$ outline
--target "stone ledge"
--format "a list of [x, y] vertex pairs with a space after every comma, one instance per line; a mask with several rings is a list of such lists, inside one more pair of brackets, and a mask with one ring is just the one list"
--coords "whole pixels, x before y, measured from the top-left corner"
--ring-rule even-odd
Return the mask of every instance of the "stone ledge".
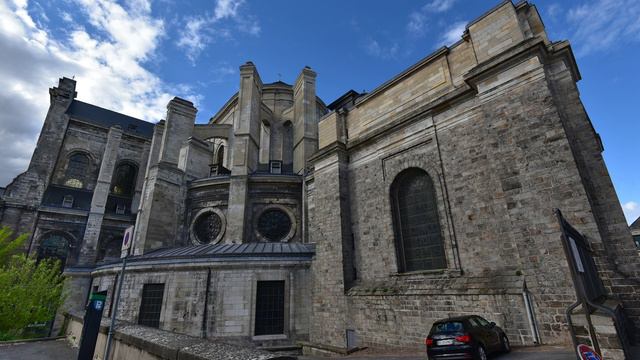
[[[123, 325], [116, 326], [113, 337], [115, 341], [124, 345], [134, 347], [160, 359], [173, 360], [294, 360], [298, 357], [280, 355], [263, 350], [231, 344], [220, 341], [211, 341], [204, 339], [148, 327], [119, 322]], [[76, 322], [82, 323], [82, 314], [78, 312], [69, 312], [64, 315]], [[100, 333], [107, 335], [110, 321], [103, 318], [100, 327]]]

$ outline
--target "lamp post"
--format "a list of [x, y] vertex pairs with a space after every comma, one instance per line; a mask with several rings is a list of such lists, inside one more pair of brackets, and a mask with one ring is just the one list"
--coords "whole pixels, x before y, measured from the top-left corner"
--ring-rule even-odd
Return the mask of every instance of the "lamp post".
[[122, 248], [121, 251], [122, 265], [118, 279], [116, 294], [112, 308], [111, 320], [104, 352], [104, 360], [109, 360], [115, 325], [118, 308], [126, 267], [127, 259], [130, 253], [133, 236], [134, 226], [130, 226], [125, 231], [123, 238]]

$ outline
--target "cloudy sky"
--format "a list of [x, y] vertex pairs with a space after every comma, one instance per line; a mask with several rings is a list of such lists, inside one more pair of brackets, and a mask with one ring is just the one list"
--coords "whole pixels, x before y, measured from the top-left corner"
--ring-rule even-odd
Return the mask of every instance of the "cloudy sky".
[[[0, 0], [0, 178], [1, 187], [26, 168], [48, 106], [48, 88], [56, 85], [59, 76], [76, 77], [78, 99], [154, 122], [162, 118], [167, 101], [175, 95], [193, 100], [199, 109], [198, 121], [205, 122], [238, 88], [238, 66], [249, 59], [257, 65], [264, 82], [283, 81], [291, 83], [306, 64], [318, 72], [318, 95], [328, 103], [350, 89], [371, 90], [439, 47], [458, 41], [466, 23], [497, 4], [498, 0], [348, 1], [285, 1], [203, 0], [190, 2], [175, 0]], [[583, 78], [580, 84], [582, 98], [596, 129], [603, 137], [607, 164], [629, 222], [640, 215], [640, 124], [637, 107], [640, 73], [637, 68], [640, 51], [640, 0], [535, 0], [552, 40], [569, 39], [572, 43]]]

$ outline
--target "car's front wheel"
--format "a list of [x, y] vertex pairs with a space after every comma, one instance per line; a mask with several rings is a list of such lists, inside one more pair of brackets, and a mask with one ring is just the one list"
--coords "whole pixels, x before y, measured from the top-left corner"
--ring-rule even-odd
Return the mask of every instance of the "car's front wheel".
[[509, 353], [511, 350], [510, 344], [508, 339], [506, 335], [503, 334], [501, 338], [502, 350], [502, 352], [507, 353]]
[[483, 346], [481, 345], [479, 345], [477, 351], [477, 359], [480, 360], [487, 360], [487, 354]]

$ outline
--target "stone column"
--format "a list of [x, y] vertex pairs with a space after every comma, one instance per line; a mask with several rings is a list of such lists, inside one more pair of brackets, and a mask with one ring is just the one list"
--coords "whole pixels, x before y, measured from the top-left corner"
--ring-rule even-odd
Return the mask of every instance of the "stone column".
[[108, 135], [104, 153], [102, 159], [98, 179], [93, 194], [91, 206], [81, 247], [78, 263], [84, 265], [94, 264], [96, 260], [98, 244], [103, 219], [105, 212], [105, 208], [110, 191], [111, 184], [123, 131], [118, 125], [110, 128]]
[[311, 155], [317, 151], [318, 147], [318, 122], [316, 96], [316, 73], [308, 67], [305, 67], [300, 74], [297, 79], [294, 86], [294, 103], [293, 142], [293, 171], [296, 173], [301, 173], [305, 166], [307, 161]]
[[248, 175], [255, 171], [257, 167], [259, 151], [260, 121], [260, 111], [262, 92], [262, 82], [255, 66], [250, 61], [240, 67], [241, 78], [238, 104], [239, 114], [237, 121], [234, 125], [233, 153], [229, 193], [227, 224], [227, 229], [225, 235], [225, 242], [230, 243], [234, 242], [239, 243], [244, 241], [245, 235], [245, 221], [248, 185]]
[[[181, 149], [185, 143], [192, 135], [197, 110], [191, 102], [174, 97], [167, 106], [167, 118], [163, 126], [158, 124], [154, 133], [145, 180], [140, 208], [138, 212], [134, 237], [134, 254], [138, 255], [150, 250], [170, 246], [178, 246], [184, 244], [184, 232], [183, 215], [185, 207], [186, 188], [184, 171], [178, 168], [179, 157]], [[158, 138], [162, 139], [158, 145]]]

